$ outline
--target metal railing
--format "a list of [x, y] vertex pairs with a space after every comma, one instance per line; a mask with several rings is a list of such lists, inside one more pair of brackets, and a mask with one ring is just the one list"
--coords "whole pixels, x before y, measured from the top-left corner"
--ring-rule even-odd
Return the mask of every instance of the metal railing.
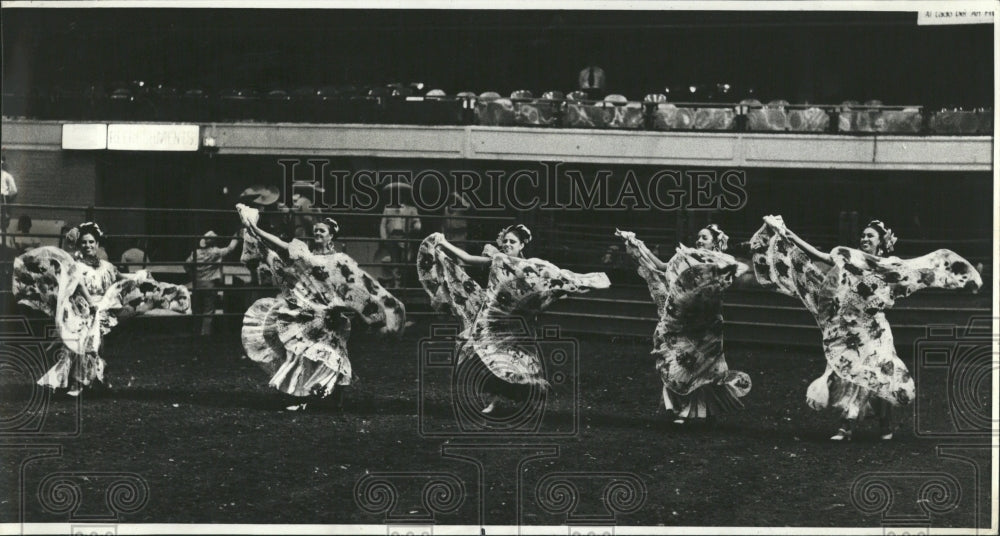
[[[239, 247], [225, 257], [231, 260], [202, 263], [193, 254], [191, 263], [186, 260], [187, 255], [196, 250], [204, 234], [168, 232], [158, 233], [114, 232], [113, 228], [102, 224], [108, 260], [122, 271], [129, 271], [133, 268], [147, 270], [158, 280], [189, 286], [194, 299], [199, 300], [210, 294], [216, 294], [223, 306], [210, 314], [193, 311], [192, 318], [241, 316], [254, 298], [276, 294], [278, 287], [258, 283], [255, 273], [237, 259], [241, 256]], [[337, 237], [335, 243], [369, 246], [352, 255], [360, 267], [385, 282], [390, 280], [397, 286], [387, 286], [391, 292], [425, 296], [416, 279], [415, 253], [423, 237], [389, 238], [364, 234], [356, 236]], [[199, 218], [216, 216], [233, 220], [228, 224], [237, 229], [240, 225], [236, 210], [168, 208], [82, 206], [41, 204], [9, 204], [2, 208], [21, 214], [31, 210], [34, 215], [47, 212], [73, 216], [62, 219], [79, 223], [128, 214], [149, 215], [164, 214], [189, 226], [196, 226]], [[61, 234], [45, 233], [3, 233], [0, 242], [6, 254], [0, 261], [0, 300], [9, 306], [12, 292], [11, 284], [14, 256], [24, 252], [11, 246], [25, 245], [32, 247], [47, 245], [66, 248], [64, 233], [73, 226], [67, 225]], [[318, 210], [308, 211], [283, 210], [264, 213], [287, 220], [279, 223], [273, 234], [292, 240], [294, 218], [303, 216], [349, 218], [354, 222], [385, 217], [380, 213], [360, 213]], [[498, 229], [514, 221], [512, 216], [443, 215], [422, 214], [418, 216], [391, 216], [395, 218], [430, 220], [458, 219], [494, 223]], [[140, 239], [153, 247], [146, 248], [145, 253], [173, 249], [174, 253], [165, 257], [155, 256], [139, 262], [119, 261], [126, 245]], [[379, 252], [380, 246], [406, 244], [402, 253], [409, 257], [390, 262], [363, 257], [365, 253]], [[199, 284], [197, 273], [199, 268], [221, 269], [224, 285], [205, 287]], [[466, 243], [493, 242], [494, 234], [479, 240], [462, 240]], [[379, 270], [399, 270], [393, 277], [378, 276]], [[183, 247], [163, 248], [169, 242], [180, 242]], [[238, 307], [227, 305], [230, 298], [240, 303]], [[222, 236], [213, 239], [228, 242], [232, 237]], [[242, 298], [249, 293], [251, 300]]]
[[[633, 268], [610, 267], [600, 261], [606, 245], [618, 243], [611, 230], [584, 224], [570, 224], [549, 229], [539, 229], [530, 253], [556, 262], [560, 267], [576, 271], [608, 271], [613, 279], [613, 290], [593, 293], [563, 301], [546, 314], [553, 321], [567, 324], [566, 332], [647, 337], [657, 320], [647, 289]], [[199, 299], [214, 295], [216, 307], [210, 314], [195, 310], [189, 318], [201, 320], [208, 317], [236, 321], [256, 298], [275, 295], [278, 288], [257, 282], [248, 268], [236, 260], [208, 263], [211, 267], [221, 269], [224, 281], [223, 286], [201, 287], [193, 273], [203, 264], [177, 259], [151, 259], [141, 262], [114, 262], [120, 254], [115, 247], [109, 247], [109, 258], [121, 269], [137, 268], [149, 270], [158, 280], [189, 285], [193, 296]], [[757, 342], [768, 340], [813, 344], [817, 334], [814, 321], [798, 319], [804, 311], [800, 305], [759, 289], [733, 288], [726, 297], [727, 340]], [[389, 290], [407, 305], [407, 315], [416, 320], [447, 321], [447, 316], [431, 310], [425, 291], [416, 280], [415, 259], [401, 259], [397, 262], [382, 262], [352, 255], [363, 270], [374, 272], [383, 269], [398, 269], [402, 275]], [[956, 296], [928, 300], [926, 304], [902, 303], [899, 314], [903, 322], [893, 326], [910, 339], [921, 327], [919, 313], [949, 319], [987, 313], [989, 308], [978, 301], [961, 300]], [[205, 216], [221, 215], [232, 219], [234, 228], [239, 225], [234, 210], [161, 208], [102, 207], [23, 204], [8, 206], [13, 210], [56, 211], [92, 217], [124, 213]], [[117, 233], [106, 227], [108, 241], [143, 239], [150, 241], [180, 241], [187, 246], [182, 251], [192, 252], [203, 235], [190, 233]], [[960, 244], [964, 249], [988, 247], [991, 241], [985, 238], [963, 238], [954, 241], [910, 240], [908, 246], [919, 249]], [[378, 236], [350, 236], [336, 239], [342, 243], [376, 245], [404, 242], [415, 247], [423, 238], [382, 239]], [[10, 275], [13, 258], [0, 258], [0, 302], [11, 303]], [[818, 245], [834, 240], [832, 227], [824, 232], [823, 228], [802, 229], [803, 236]], [[329, 215], [365, 219], [383, 217], [377, 213], [318, 212], [313, 215]], [[494, 221], [499, 228], [513, 219], [505, 216], [463, 216], [463, 219]], [[59, 241], [61, 236], [45, 233], [28, 233], [18, 236]], [[574, 257], [560, 258], [556, 247], [566, 247], [575, 253]], [[492, 235], [466, 242], [480, 244], [492, 242]], [[733, 235], [743, 237], [753, 229], [732, 229]], [[151, 317], [150, 321], [176, 322], [175, 317]], [[485, 272], [472, 270], [469, 275], [481, 279]], [[644, 231], [655, 237], [657, 228], [643, 227]], [[673, 233], [674, 229], [663, 228], [661, 236]], [[442, 216], [420, 215], [421, 219], [443, 218]]]

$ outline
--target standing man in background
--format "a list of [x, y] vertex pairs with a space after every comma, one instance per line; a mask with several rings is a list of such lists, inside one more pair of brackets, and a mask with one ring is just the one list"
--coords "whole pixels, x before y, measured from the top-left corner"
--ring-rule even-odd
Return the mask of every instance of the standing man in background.
[[194, 314], [202, 314], [201, 335], [212, 335], [212, 318], [216, 311], [218, 294], [215, 289], [223, 283], [223, 275], [221, 263], [226, 256], [236, 248], [240, 231], [234, 236], [226, 247], [216, 247], [214, 243], [217, 237], [216, 233], [210, 230], [204, 234], [200, 240], [198, 249], [192, 252], [186, 260], [193, 278], [192, 306]]
[[18, 191], [15, 179], [7, 170], [6, 160], [4, 155], [0, 155], [0, 233], [3, 233], [3, 242], [6, 243], [6, 235], [11, 218], [10, 210], [7, 205], [15, 202]]
[[[7, 232], [10, 219], [8, 204], [13, 202], [17, 192], [16, 182], [11, 174], [7, 171], [5, 156], [0, 155], [0, 290], [10, 292], [13, 275], [13, 262], [16, 255], [15, 249], [7, 247]], [[13, 310], [13, 295], [5, 293], [4, 296], [10, 296], [10, 303], [0, 303], [4, 310]], [[7, 309], [8, 305], [12, 309]]]

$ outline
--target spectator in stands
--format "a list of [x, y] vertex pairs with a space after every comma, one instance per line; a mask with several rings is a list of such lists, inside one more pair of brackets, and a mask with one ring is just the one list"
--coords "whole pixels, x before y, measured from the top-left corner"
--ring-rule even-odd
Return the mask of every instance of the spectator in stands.
[[401, 183], [394, 183], [387, 186], [385, 190], [399, 189], [399, 194], [390, 194], [389, 202], [383, 212], [383, 217], [380, 224], [380, 235], [382, 239], [397, 238], [407, 238], [420, 231], [422, 226], [418, 211], [409, 200], [410, 187]]
[[[416, 238], [422, 227], [417, 209], [411, 204], [409, 199], [411, 188], [408, 184], [396, 182], [387, 185], [382, 189], [389, 199], [380, 224], [380, 236], [382, 242], [376, 254], [376, 261], [388, 264], [408, 264], [414, 261], [415, 250], [405, 239]], [[402, 270], [400, 266], [393, 266], [382, 270], [382, 275], [378, 278], [389, 288], [400, 288], [403, 283]]]
[[10, 211], [7, 205], [14, 202], [17, 194], [17, 188], [15, 179], [7, 170], [5, 156], [0, 155], [0, 279], [2, 279], [0, 290], [10, 290], [13, 273], [13, 259], [18, 255], [15, 247], [9, 247], [6, 236], [10, 220]]
[[16, 250], [7, 246], [5, 243], [0, 242], [0, 306], [9, 311], [13, 310], [15, 301], [16, 301], [11, 293], [14, 272], [13, 267], [14, 260], [17, 256]]
[[121, 257], [122, 271], [129, 273], [133, 273], [145, 268], [149, 261], [148, 256], [139, 239], [133, 240], [132, 247], [126, 250]]
[[578, 79], [578, 89], [587, 93], [589, 99], [594, 100], [598, 100], [603, 99], [606, 92], [606, 81], [604, 69], [592, 63], [580, 71]]
[[6, 161], [5, 156], [0, 156], [0, 225], [3, 233], [6, 233], [11, 217], [10, 211], [7, 205], [15, 202], [18, 191], [15, 179], [7, 170]]
[[444, 217], [442, 220], [442, 232], [447, 240], [461, 248], [467, 247], [465, 243], [468, 239], [468, 221], [465, 217], [471, 208], [471, 204], [466, 194], [459, 196], [457, 192], [452, 194], [453, 199], [444, 209]]
[[292, 204], [291, 208], [292, 216], [293, 234], [295, 238], [302, 238], [307, 237], [316, 220], [314, 216], [310, 214], [316, 211], [312, 201], [308, 198], [297, 193], [292, 196]]
[[604, 272], [620, 278], [630, 270], [629, 258], [623, 248], [615, 244], [611, 244], [607, 249], [602, 257], [601, 262]]
[[214, 244], [217, 234], [210, 230], [204, 234], [199, 243], [198, 249], [191, 253], [185, 261], [192, 276], [194, 285], [192, 294], [193, 312], [204, 315], [202, 319], [201, 335], [212, 335], [212, 319], [217, 307], [217, 293], [215, 289], [221, 285], [223, 277], [221, 261], [237, 247], [239, 231], [234, 236], [226, 247], [218, 247]]
[[14, 247], [20, 254], [30, 250], [41, 246], [41, 241], [36, 237], [30, 236], [33, 223], [29, 215], [23, 214], [18, 218], [17, 229], [17, 233], [13, 238]]

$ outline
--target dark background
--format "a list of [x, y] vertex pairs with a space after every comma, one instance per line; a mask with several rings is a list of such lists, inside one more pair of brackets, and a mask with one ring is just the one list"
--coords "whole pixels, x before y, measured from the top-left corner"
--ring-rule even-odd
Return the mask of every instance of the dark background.
[[577, 72], [592, 62], [606, 69], [609, 89], [637, 100], [666, 86], [731, 83], [740, 99], [753, 87], [756, 98], [827, 104], [850, 100], [878, 99], [887, 104], [920, 104], [928, 106], [990, 106], [993, 99], [993, 29], [991, 25], [916, 26], [917, 13], [795, 12], [506, 11], [166, 9], [17, 9], [3, 9], [3, 81], [5, 93], [91, 87], [105, 90], [136, 80], [186, 89], [251, 88], [261, 90], [343, 84], [369, 84], [423, 82], [452, 94], [462, 91], [565, 91], [575, 89]]

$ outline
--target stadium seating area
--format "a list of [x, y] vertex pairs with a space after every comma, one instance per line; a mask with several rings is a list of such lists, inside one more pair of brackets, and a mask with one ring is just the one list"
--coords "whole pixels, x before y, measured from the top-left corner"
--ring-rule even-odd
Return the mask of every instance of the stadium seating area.
[[762, 102], [746, 91], [747, 98], [737, 98], [727, 84], [719, 84], [710, 91], [692, 85], [689, 90], [649, 94], [637, 101], [616, 93], [597, 100], [581, 91], [570, 92], [546, 91], [536, 98], [531, 90], [518, 90], [505, 97], [496, 92], [460, 92], [452, 94], [420, 84], [396, 84], [369, 86], [301, 87], [292, 90], [274, 89], [264, 92], [251, 89], [232, 89], [215, 92], [203, 89], [178, 90], [169, 86], [132, 82], [103, 93], [93, 87], [83, 90], [56, 90], [26, 94], [3, 94], [3, 116], [59, 120], [167, 121], [176, 122], [261, 122], [514, 126], [555, 128], [622, 129], [668, 131], [735, 131], [861, 134], [880, 133], [920, 135], [987, 135], [992, 133], [992, 109], [931, 109], [920, 106], [893, 106], [876, 100], [819, 105], [773, 100]]

